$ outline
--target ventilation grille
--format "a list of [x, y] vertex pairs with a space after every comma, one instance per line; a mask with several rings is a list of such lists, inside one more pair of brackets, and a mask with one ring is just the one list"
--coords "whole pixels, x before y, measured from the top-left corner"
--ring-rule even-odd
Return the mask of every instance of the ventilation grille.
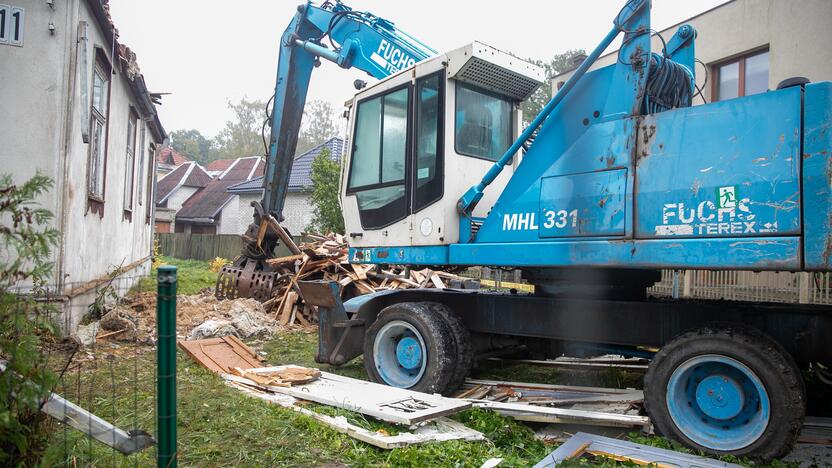
[[482, 88], [522, 101], [532, 94], [539, 85], [538, 82], [522, 75], [473, 56], [461, 69], [456, 76], [458, 80], [470, 83]]

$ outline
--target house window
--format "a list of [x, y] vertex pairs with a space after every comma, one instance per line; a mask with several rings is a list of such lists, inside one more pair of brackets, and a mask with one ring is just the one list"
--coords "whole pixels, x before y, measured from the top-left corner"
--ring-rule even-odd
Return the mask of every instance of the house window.
[[133, 109], [131, 109], [128, 116], [128, 126], [125, 163], [124, 196], [124, 211], [132, 211], [135, 161], [136, 135], [137, 120], [137, 115]]
[[152, 142], [147, 149], [148, 161], [147, 174], [146, 211], [146, 223], [149, 225], [153, 211], [152, 204], [153, 200], [154, 188], [155, 148]]
[[104, 199], [105, 183], [106, 157], [107, 125], [109, 90], [109, 75], [107, 71], [109, 67], [105, 65], [103, 61], [97, 58], [93, 71], [92, 88], [90, 133], [91, 137], [89, 152], [88, 177], [88, 195], [92, 201], [101, 203]]
[[713, 70], [714, 76], [713, 101], [725, 100], [764, 92], [768, 90], [769, 70], [769, 50], [764, 50], [751, 53], [714, 65]]
[[139, 157], [138, 164], [139, 171], [137, 179], [138, 183], [138, 190], [137, 197], [138, 205], [142, 206], [143, 202], [144, 186], [144, 153], [146, 133], [146, 127], [143, 122], [140, 126], [140, 140], [138, 156]]

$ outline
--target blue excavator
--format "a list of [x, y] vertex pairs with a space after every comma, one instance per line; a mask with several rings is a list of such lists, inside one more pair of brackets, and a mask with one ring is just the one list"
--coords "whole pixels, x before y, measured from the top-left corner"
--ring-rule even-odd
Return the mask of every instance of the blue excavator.
[[[405, 265], [411, 282], [423, 271], [485, 266], [521, 270], [534, 293], [482, 291], [453, 284], [441, 289], [388, 289], [342, 301], [337, 282], [300, 282], [303, 300], [319, 308], [318, 362], [341, 365], [361, 355], [370, 380], [429, 393], [449, 392], [461, 384], [478, 356], [522, 348], [534, 356], [555, 357], [567, 352], [599, 352], [651, 358], [644, 384], [646, 411], [658, 432], [703, 452], [768, 460], [785, 455], [795, 443], [806, 413], [806, 388], [800, 372], [811, 367], [830, 381], [832, 310], [828, 306], [648, 298], [646, 289], [659, 280], [661, 269], [829, 272], [832, 243], [832, 83], [790, 79], [766, 93], [696, 105], [695, 28], [683, 24], [667, 42], [650, 28], [650, 0], [628, 0], [613, 20], [612, 29], [525, 128], [519, 106], [545, 79], [540, 68], [478, 41], [445, 53], [436, 53], [383, 19], [338, 4], [303, 5], [282, 38], [264, 199], [246, 236], [246, 251], [220, 282], [227, 296], [269, 297], [275, 279], [266, 262], [279, 240], [289, 235], [278, 225], [309, 76], [320, 58], [366, 71], [380, 80], [360, 88], [349, 104], [350, 130], [343, 165], [341, 197], [352, 264]], [[598, 58], [618, 36], [623, 36], [615, 64], [592, 68]]]

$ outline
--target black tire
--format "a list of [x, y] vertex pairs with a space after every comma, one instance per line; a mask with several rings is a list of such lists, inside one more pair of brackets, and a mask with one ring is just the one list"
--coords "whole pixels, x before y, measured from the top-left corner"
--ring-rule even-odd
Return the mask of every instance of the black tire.
[[469, 332], [459, 316], [450, 308], [444, 304], [427, 302], [428, 307], [442, 316], [448, 326], [453, 338], [456, 349], [456, 356], [454, 370], [445, 392], [450, 392], [459, 388], [464, 382], [472, 366], [473, 360], [473, 349]]
[[433, 394], [445, 391], [454, 373], [456, 357], [456, 345], [449, 327], [440, 313], [432, 309], [426, 303], [410, 302], [403, 302], [386, 307], [379, 314], [376, 320], [368, 329], [364, 339], [364, 366], [370, 380], [374, 382], [389, 385], [380, 374], [374, 354], [374, 344], [379, 331], [387, 324], [394, 321], [400, 321], [405, 322], [416, 328], [424, 341], [427, 355], [425, 371], [418, 381], [407, 389]]
[[[792, 358], [782, 346], [771, 338], [755, 329], [742, 326], [706, 327], [685, 333], [674, 339], [657, 353], [645, 377], [645, 407], [657, 431], [690, 447], [716, 456], [731, 455], [767, 461], [784, 456], [792, 449], [803, 423], [806, 409], [805, 388], [799, 369]], [[733, 450], [717, 450], [703, 446], [688, 438], [672, 419], [667, 402], [668, 385], [673, 372], [687, 361], [700, 355], [720, 355], [738, 361], [754, 372], [764, 386], [770, 401], [770, 412], [768, 424], [760, 435], [747, 446]]]

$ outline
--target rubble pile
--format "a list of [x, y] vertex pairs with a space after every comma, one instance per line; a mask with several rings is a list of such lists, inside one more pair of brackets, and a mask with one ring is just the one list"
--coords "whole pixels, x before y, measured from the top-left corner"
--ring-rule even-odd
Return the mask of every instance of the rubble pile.
[[[232, 335], [243, 339], [266, 338], [272, 335], [278, 330], [279, 326], [275, 319], [267, 314], [262, 304], [255, 299], [218, 300], [210, 290], [196, 295], [180, 295], [177, 299], [177, 334], [180, 338], [199, 339]], [[113, 307], [99, 320], [78, 328], [76, 336], [81, 343], [88, 346], [102, 339], [114, 342], [131, 342], [149, 345], [155, 344], [156, 312], [156, 292], [144, 292], [129, 297]]]
[[307, 234], [311, 241], [298, 246], [299, 254], [270, 259], [266, 261], [280, 275], [272, 298], [264, 303], [267, 311], [276, 318], [281, 325], [311, 325], [317, 322], [317, 312], [314, 307], [304, 304], [297, 280], [328, 280], [338, 282], [341, 286], [341, 297], [345, 300], [349, 298], [382, 290], [393, 289], [424, 288], [478, 288], [478, 281], [442, 271], [436, 271], [426, 268], [418, 270], [393, 265], [386, 268], [377, 265], [348, 263], [348, 246], [344, 236], [337, 234], [330, 234], [326, 236]]

